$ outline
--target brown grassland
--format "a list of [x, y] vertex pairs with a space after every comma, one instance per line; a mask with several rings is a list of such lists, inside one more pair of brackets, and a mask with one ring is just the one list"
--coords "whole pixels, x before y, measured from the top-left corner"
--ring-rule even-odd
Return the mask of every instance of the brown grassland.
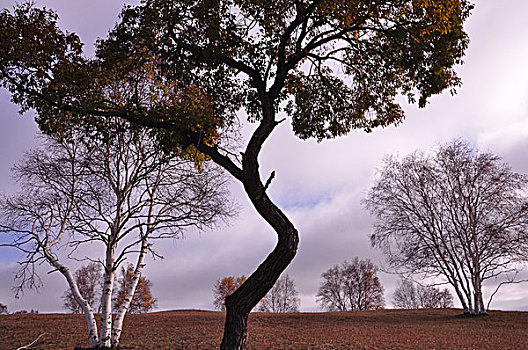
[[[493, 312], [488, 316], [473, 318], [460, 317], [461, 310], [450, 309], [446, 310], [388, 310], [357, 312], [277, 314], [252, 313], [249, 320], [249, 335], [247, 349], [528, 349], [528, 312]], [[121, 349], [216, 349], [220, 345], [224, 313], [203, 311], [170, 311], [145, 314], [130, 314], [125, 320]], [[86, 346], [86, 325], [83, 315], [65, 314], [17, 314], [0, 316], [0, 349], [13, 349], [29, 344], [41, 334], [46, 333], [31, 349], [72, 349]]]

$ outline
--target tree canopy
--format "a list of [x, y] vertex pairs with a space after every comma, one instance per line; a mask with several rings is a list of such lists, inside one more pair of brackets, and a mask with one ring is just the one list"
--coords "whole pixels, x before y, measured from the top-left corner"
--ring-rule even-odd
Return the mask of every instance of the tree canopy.
[[233, 123], [238, 110], [243, 107], [250, 121], [259, 121], [263, 116], [262, 104], [266, 95], [276, 111], [283, 111], [291, 116], [294, 132], [300, 137], [321, 139], [343, 135], [353, 128], [369, 129], [398, 122], [405, 116], [395, 98], [401, 94], [423, 107], [430, 96], [461, 84], [453, 68], [460, 63], [469, 40], [461, 26], [473, 7], [467, 0], [430, 1], [426, 0], [343, 1], [282, 1], [271, 3], [259, 1], [189, 1], [143, 0], [139, 6], [126, 6], [121, 15], [121, 20], [110, 32], [108, 37], [99, 41], [95, 59], [86, 59], [82, 54], [82, 44], [75, 34], [62, 31], [57, 25], [58, 15], [52, 11], [24, 4], [12, 11], [5, 9], [1, 14], [3, 36], [0, 49], [1, 83], [13, 93], [13, 100], [25, 110], [35, 107], [39, 124], [47, 131], [61, 130], [65, 123], [87, 121], [87, 115], [100, 116], [116, 115], [144, 124], [169, 129], [173, 140], [189, 144], [193, 131], [212, 144], [218, 142], [218, 133]]

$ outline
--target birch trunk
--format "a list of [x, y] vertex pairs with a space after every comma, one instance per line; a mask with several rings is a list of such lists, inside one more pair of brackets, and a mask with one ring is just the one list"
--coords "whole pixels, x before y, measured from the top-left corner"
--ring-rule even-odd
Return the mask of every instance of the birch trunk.
[[66, 279], [72, 292], [73, 296], [84, 312], [87, 323], [88, 329], [88, 342], [90, 348], [96, 348], [100, 345], [99, 340], [97, 333], [97, 325], [94, 313], [91, 306], [82, 296], [79, 290], [76, 282], [69, 268], [64, 265], [54, 256], [51, 253], [48, 249], [45, 249], [45, 254], [48, 260]]
[[469, 314], [474, 314], [473, 298], [470, 291], [466, 295], [467, 302], [468, 306]]
[[484, 306], [483, 298], [482, 293], [482, 282], [480, 275], [476, 275], [474, 281], [475, 285], [474, 286], [474, 301], [475, 315], [483, 315], [487, 314], [486, 310]]
[[112, 329], [111, 339], [111, 343], [112, 347], [117, 347], [119, 344], [120, 336], [122, 332], [123, 321], [131, 303], [141, 276], [143, 270], [145, 265], [145, 259], [148, 245], [148, 241], [146, 238], [142, 243], [141, 249], [138, 258], [135, 270], [130, 284], [128, 287], [124, 300], [122, 304], [117, 312], [115, 320]]
[[104, 285], [101, 300], [101, 320], [100, 343], [102, 347], [110, 348], [111, 346], [112, 315], [112, 294], [114, 286], [114, 280], [115, 272], [114, 268], [115, 252], [115, 247], [108, 247], [107, 249], [104, 279]]
[[450, 283], [454, 286], [455, 292], [457, 295], [461, 303], [463, 309], [463, 313], [465, 314], [469, 314], [470, 312], [468, 305], [464, 296], [457, 283]]

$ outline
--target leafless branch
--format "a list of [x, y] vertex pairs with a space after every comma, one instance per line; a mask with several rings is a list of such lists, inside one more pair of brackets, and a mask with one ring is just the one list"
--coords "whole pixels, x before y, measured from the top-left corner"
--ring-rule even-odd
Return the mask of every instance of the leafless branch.
[[36, 343], [41, 337], [47, 334], [49, 334], [45, 332], [45, 333], [40, 334], [34, 341], [27, 345], [17, 348], [17, 350], [30, 349], [30, 347]]

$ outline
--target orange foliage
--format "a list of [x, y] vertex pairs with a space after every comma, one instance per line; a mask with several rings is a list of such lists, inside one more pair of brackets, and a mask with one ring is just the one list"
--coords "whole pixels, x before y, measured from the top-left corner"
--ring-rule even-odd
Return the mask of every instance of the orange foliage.
[[225, 298], [229, 295], [236, 291], [247, 279], [245, 275], [239, 276], [241, 277], [229, 276], [225, 277], [216, 281], [213, 291], [214, 295], [214, 301], [213, 303], [216, 309], [223, 311], [225, 311]]
[[[141, 275], [129, 308], [129, 313], [143, 313], [148, 312], [154, 308], [157, 303], [157, 299], [152, 296], [151, 289], [151, 281]], [[127, 291], [132, 281], [134, 273], [134, 266], [130, 263], [126, 269], [123, 266], [121, 272], [122, 276], [119, 280], [119, 289], [116, 297], [114, 300], [114, 308], [117, 309], [123, 304]]]

